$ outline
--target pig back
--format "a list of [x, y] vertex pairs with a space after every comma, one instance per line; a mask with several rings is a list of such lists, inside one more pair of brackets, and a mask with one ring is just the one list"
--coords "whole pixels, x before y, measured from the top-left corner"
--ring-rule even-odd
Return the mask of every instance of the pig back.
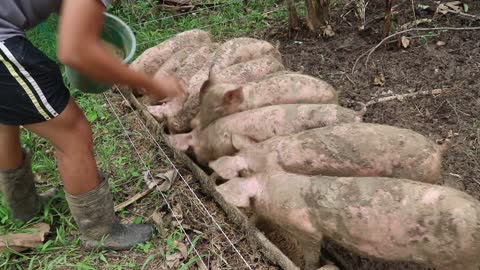
[[[284, 105], [277, 105], [260, 108], [233, 114], [219, 119], [204, 129], [200, 131], [203, 144], [210, 148], [206, 151], [211, 152], [209, 161], [220, 157], [234, 154], [238, 151], [259, 142], [262, 142], [273, 137], [293, 134], [299, 132], [306, 130], [344, 122], [351, 122], [356, 121], [355, 114], [353, 111], [351, 117], [345, 116], [340, 117], [331, 111], [339, 109], [337, 105], [307, 104], [286, 104]], [[340, 110], [349, 110], [343, 108]]]
[[477, 225], [480, 220], [480, 203], [468, 194], [451, 188], [416, 182], [410, 180], [376, 177], [346, 177], [340, 178], [324, 176], [307, 176], [285, 173], [268, 173], [257, 176], [262, 185], [255, 199], [255, 212], [290, 231], [295, 230], [300, 234], [316, 238], [326, 237], [340, 246], [357, 254], [384, 260], [397, 261], [409, 261], [436, 266], [453, 266], [462, 265], [466, 267], [479, 266], [479, 258], [473, 254], [480, 252], [479, 241], [479, 229]]
[[154, 47], [149, 48], [133, 61], [130, 66], [133, 70], [145, 72], [148, 76], [153, 76], [156, 71], [175, 53], [185, 48], [198, 46], [202, 44], [209, 44], [211, 41], [210, 35], [204, 31], [196, 29], [180, 33]]
[[342, 246], [358, 254], [394, 261], [414, 261], [436, 266], [445, 265], [457, 266], [465, 263], [465, 266], [478, 265], [478, 258], [472, 259], [480, 250], [479, 235], [480, 207], [479, 202], [466, 193], [450, 188], [402, 179], [375, 177], [360, 177], [339, 178], [320, 176], [312, 176], [311, 187], [300, 195], [305, 198], [314, 227], [322, 228], [324, 234]]
[[273, 146], [279, 153], [278, 158], [279, 165], [286, 171], [313, 175], [318, 174], [333, 176], [378, 176], [404, 178], [420, 181], [435, 183], [439, 181], [441, 169], [441, 159], [442, 155], [441, 148], [423, 136], [413, 131], [384, 125], [361, 123], [347, 123], [306, 131], [295, 135], [291, 138], [286, 138], [281, 142], [277, 141], [276, 143], [282, 143], [282, 149], [278, 146]]
[[222, 44], [214, 56], [214, 60], [211, 67], [212, 73], [218, 73], [230, 66], [241, 63], [268, 56], [272, 57], [281, 62], [281, 54], [276, 48], [266, 41], [245, 37], [232, 39]]

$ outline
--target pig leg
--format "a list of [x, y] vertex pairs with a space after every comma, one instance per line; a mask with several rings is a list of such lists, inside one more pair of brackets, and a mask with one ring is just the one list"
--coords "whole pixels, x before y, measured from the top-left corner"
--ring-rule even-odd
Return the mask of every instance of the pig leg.
[[320, 237], [316, 236], [315, 239], [304, 237], [300, 237], [299, 242], [301, 247], [304, 252], [304, 259], [305, 263], [304, 268], [306, 270], [317, 270], [320, 266], [321, 249], [322, 237]]

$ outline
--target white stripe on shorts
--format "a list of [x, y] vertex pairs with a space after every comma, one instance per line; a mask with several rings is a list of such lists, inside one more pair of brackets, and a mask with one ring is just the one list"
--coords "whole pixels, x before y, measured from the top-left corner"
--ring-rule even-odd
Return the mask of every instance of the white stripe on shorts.
[[30, 83], [33, 87], [35, 91], [38, 95], [39, 96], [42, 103], [46, 108], [52, 115], [53, 117], [57, 117], [59, 115], [48, 102], [42, 91], [39, 86], [34, 79], [29, 73], [17, 60], [7, 47], [1, 42], [0, 43], [0, 48], [8, 58], [19, 70], [22, 74]]

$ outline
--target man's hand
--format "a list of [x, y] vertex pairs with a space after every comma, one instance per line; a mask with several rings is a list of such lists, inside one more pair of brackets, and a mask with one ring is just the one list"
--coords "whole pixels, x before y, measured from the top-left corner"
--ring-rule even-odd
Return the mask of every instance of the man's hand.
[[146, 94], [155, 99], [161, 102], [166, 102], [176, 98], [181, 99], [185, 99], [185, 93], [181, 82], [174, 76], [167, 76], [153, 81], [152, 88], [148, 89]]

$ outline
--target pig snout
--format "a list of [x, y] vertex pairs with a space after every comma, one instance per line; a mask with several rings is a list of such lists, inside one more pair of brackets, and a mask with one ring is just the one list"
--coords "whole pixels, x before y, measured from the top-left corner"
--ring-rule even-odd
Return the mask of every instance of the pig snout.
[[193, 137], [193, 132], [185, 134], [180, 134], [172, 135], [168, 136], [169, 141], [173, 148], [177, 149], [177, 150], [185, 152], [186, 151], [191, 147], [192, 147], [194, 142]]
[[248, 169], [248, 165], [246, 161], [243, 157], [237, 156], [226, 156], [218, 159], [209, 163], [209, 167], [217, 173], [221, 177], [224, 179], [231, 179], [235, 177], [238, 177], [240, 172], [244, 170]]

